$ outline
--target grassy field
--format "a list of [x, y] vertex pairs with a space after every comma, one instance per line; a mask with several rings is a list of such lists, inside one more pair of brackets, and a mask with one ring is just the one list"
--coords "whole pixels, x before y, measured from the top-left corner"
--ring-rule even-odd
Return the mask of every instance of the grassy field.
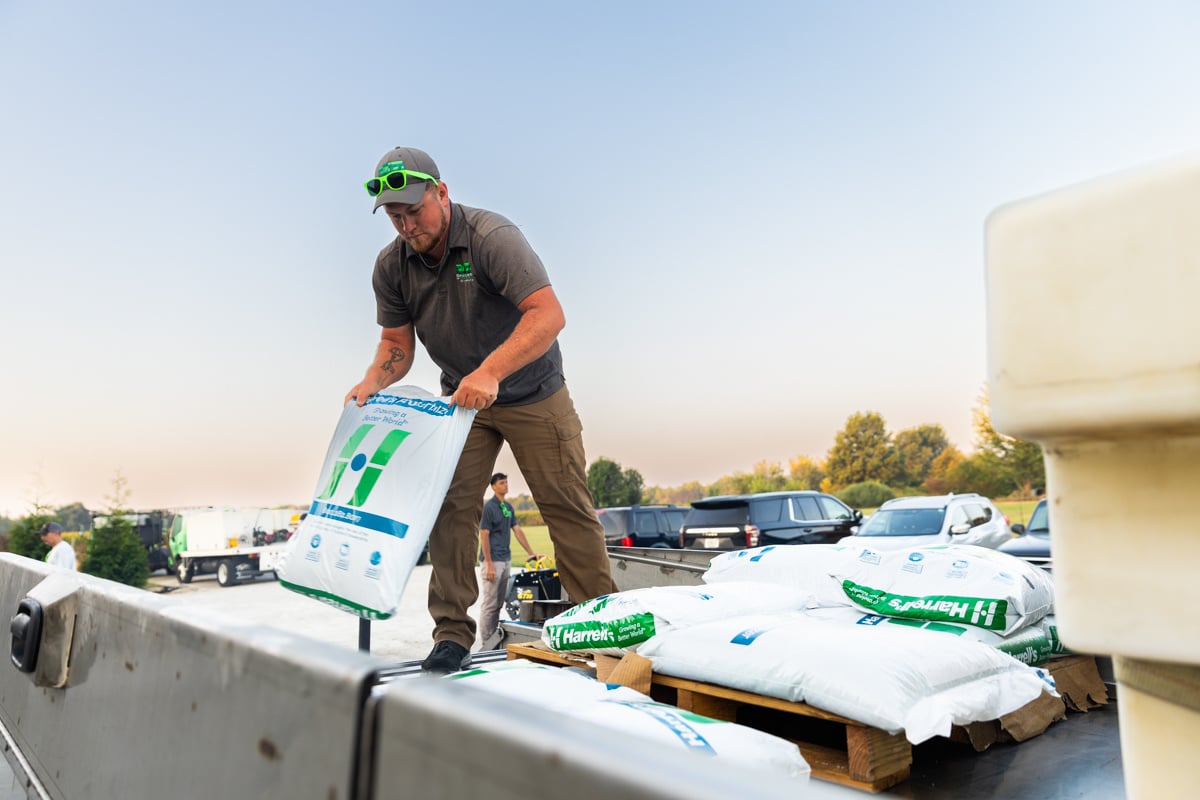
[[1008, 517], [1010, 524], [1014, 524], [1018, 523], [1025, 524], [1027, 523], [1032, 512], [1038, 501], [1037, 499], [1023, 501], [995, 501], [996, 506]]
[[[536, 552], [546, 555], [553, 556], [553, 546], [550, 540], [547, 526], [520, 526], [525, 535]], [[515, 535], [512, 539], [512, 563], [516, 566], [524, 566], [525, 554]]]

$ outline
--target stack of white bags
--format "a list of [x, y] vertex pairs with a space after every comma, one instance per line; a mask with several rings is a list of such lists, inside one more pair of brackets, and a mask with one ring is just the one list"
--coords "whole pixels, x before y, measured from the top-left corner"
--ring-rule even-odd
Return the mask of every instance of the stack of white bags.
[[640, 589], [597, 598], [546, 622], [542, 640], [554, 649], [614, 654], [635, 651], [651, 660], [655, 672], [722, 685], [811, 705], [895, 733], [903, 731], [912, 744], [950, 734], [951, 726], [996, 719], [1055, 689], [1047, 671], [1028, 665], [1042, 662], [1058, 646], [1053, 626], [1044, 622], [1052, 610], [1053, 592], [1049, 575], [1017, 558], [988, 549], [962, 545], [919, 548], [881, 553], [859, 545], [764, 546], [714, 557], [701, 586]]

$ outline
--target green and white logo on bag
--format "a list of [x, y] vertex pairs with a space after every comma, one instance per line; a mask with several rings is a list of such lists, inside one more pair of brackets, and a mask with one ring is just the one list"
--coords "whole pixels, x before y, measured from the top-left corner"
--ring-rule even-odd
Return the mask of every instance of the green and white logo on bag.
[[1007, 626], [1006, 616], [1008, 608], [1008, 602], [1002, 599], [938, 595], [921, 597], [895, 594], [844, 580], [842, 586], [844, 593], [857, 605], [885, 616], [905, 618], [956, 622], [990, 630], [1004, 631]]
[[366, 502], [384, 470], [405, 438], [409, 436], [409, 431], [397, 429], [390, 430], [369, 457], [363, 452], [358, 452], [359, 447], [374, 428], [375, 424], [361, 424], [345, 443], [334, 464], [326, 490], [318, 495], [317, 500], [332, 500], [348, 470], [362, 473], [349, 498], [341, 504], [352, 507], [360, 507]]
[[612, 620], [603, 621], [592, 619], [546, 626], [543, 631], [548, 637], [548, 643], [554, 650], [588, 650], [594, 648], [622, 648], [638, 644], [651, 638], [655, 633], [654, 615], [650, 613], [639, 613]]

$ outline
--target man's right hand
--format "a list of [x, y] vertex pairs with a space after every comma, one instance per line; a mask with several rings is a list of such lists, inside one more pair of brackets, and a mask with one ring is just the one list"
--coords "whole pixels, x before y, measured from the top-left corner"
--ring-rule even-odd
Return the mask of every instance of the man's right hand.
[[344, 405], [355, 399], [357, 405], [361, 407], [377, 392], [379, 387], [372, 388], [368, 386], [368, 381], [364, 380], [352, 388], [346, 395], [343, 401]]

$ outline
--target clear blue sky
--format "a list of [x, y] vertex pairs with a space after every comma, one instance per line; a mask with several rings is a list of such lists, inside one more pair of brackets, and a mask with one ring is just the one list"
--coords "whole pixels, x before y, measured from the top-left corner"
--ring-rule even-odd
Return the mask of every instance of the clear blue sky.
[[[641, 471], [649, 485], [670, 486], [805, 455], [821, 460], [851, 413], [877, 410], [893, 430], [938, 422], [964, 451], [972, 447], [971, 410], [986, 377], [983, 241], [985, 216], [1003, 203], [1194, 150], [1200, 140], [1200, 6], [1190, 2], [490, 2], [0, 2], [0, 513], [25, 514], [33, 501], [101, 506], [120, 470], [136, 507], [309, 502], [344, 394], [361, 376], [378, 338], [369, 278], [375, 254], [393, 235], [361, 187], [382, 153], [396, 144], [421, 146], [437, 159], [453, 200], [497, 210], [517, 222], [545, 261], [569, 322], [561, 338], [568, 382], [584, 421], [589, 460], [604, 456]], [[436, 371], [423, 354], [407, 381], [437, 391]]]

